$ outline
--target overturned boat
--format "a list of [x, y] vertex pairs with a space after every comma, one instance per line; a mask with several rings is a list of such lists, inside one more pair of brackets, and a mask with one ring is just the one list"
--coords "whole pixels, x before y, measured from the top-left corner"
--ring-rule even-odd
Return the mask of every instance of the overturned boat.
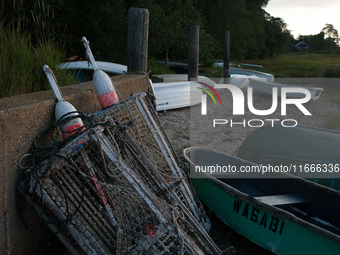
[[[305, 87], [288, 85], [271, 82], [262, 81], [257, 79], [250, 79], [250, 83], [249, 86], [253, 88], [254, 93], [265, 96], [272, 96], [273, 87], [274, 88], [278, 88], [278, 96], [281, 97], [281, 89], [284, 88], [302, 88], [306, 89], [310, 92], [311, 96], [311, 100], [314, 101], [318, 99], [324, 89], [323, 88], [315, 87]], [[294, 92], [290, 92], [288, 93], [287, 94], [287, 98], [303, 98], [306, 96], [304, 93]]]
[[185, 82], [181, 82], [161, 83], [153, 83], [154, 94], [156, 98], [156, 110], [159, 111], [174, 109], [185, 107], [187, 107], [201, 103], [201, 91], [196, 87], [201, 87], [201, 84], [196, 82], [190, 81]]

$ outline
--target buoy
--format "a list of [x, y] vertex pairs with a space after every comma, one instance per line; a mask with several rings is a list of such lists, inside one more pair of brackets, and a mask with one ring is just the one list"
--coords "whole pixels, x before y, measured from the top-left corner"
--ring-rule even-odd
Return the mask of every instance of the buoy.
[[94, 69], [93, 77], [93, 81], [94, 85], [98, 98], [100, 104], [102, 108], [103, 109], [107, 108], [118, 103], [119, 103], [118, 95], [115, 89], [112, 81], [110, 77], [106, 73], [99, 69], [96, 63], [89, 45], [89, 41], [87, 41], [86, 37], [82, 37], [82, 41], [86, 49], [86, 53], [90, 61], [90, 62]]
[[[79, 115], [76, 111], [75, 107], [71, 104], [68, 102], [64, 100], [60, 90], [53, 72], [48, 66], [49, 65], [44, 65], [43, 69], [52, 89], [58, 101], [55, 107], [55, 117], [57, 121], [61, 120], [61, 119], [64, 115], [69, 114], [68, 117], [71, 116], [77, 116]], [[63, 138], [65, 138], [77, 132], [77, 131], [81, 129], [81, 131], [85, 130], [84, 124], [80, 118], [74, 118], [69, 120], [61, 127]]]
[[[73, 152], [78, 151], [83, 159], [79, 164], [87, 175], [89, 176], [96, 188], [96, 189], [112, 223], [116, 227], [117, 223], [112, 213], [112, 210], [109, 203], [111, 200], [108, 201], [108, 197], [105, 190], [101, 186], [92, 168], [87, 166], [86, 163], [90, 162], [90, 161], [83, 147], [85, 143], [84, 141], [80, 141], [75, 147]], [[55, 107], [55, 116], [58, 122], [65, 114], [69, 115], [66, 117], [73, 116], [77, 116], [79, 115], [76, 111], [75, 107], [64, 99], [62, 95], [53, 72], [47, 65], [44, 65], [43, 69], [53, 91], [58, 101]], [[67, 121], [61, 128], [63, 135], [64, 139], [78, 131], [85, 131], [84, 124], [80, 118], [74, 118]], [[85, 162], [84, 166], [81, 162]]]

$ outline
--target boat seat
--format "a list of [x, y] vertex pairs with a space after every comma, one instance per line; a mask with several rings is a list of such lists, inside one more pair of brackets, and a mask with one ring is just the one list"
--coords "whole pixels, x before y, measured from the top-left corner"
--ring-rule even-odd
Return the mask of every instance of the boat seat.
[[249, 196], [256, 197], [264, 196], [266, 194], [250, 186], [243, 182], [240, 182], [235, 185], [234, 184], [234, 188], [240, 191], [249, 195]]
[[256, 199], [260, 201], [269, 205], [275, 206], [286, 205], [291, 205], [300, 204], [309, 203], [312, 201], [308, 199], [307, 199], [301, 195], [297, 194], [282, 194], [284, 195], [279, 195], [265, 196], [253, 197]]

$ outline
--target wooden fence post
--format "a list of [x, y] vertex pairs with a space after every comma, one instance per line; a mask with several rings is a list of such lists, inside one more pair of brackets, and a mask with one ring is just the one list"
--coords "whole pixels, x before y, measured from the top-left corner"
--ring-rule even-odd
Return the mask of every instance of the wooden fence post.
[[147, 64], [148, 42], [149, 15], [148, 9], [138, 8], [130, 8], [128, 12], [128, 40], [127, 51], [128, 59], [127, 72], [136, 72], [147, 73]]
[[198, 25], [194, 25], [189, 27], [188, 50], [188, 81], [192, 80], [193, 81], [197, 81], [198, 77], [198, 73], [199, 53], [199, 27]]
[[230, 69], [229, 65], [230, 59], [230, 35], [229, 31], [226, 31], [224, 35], [224, 55], [223, 72], [223, 83], [225, 84], [229, 84], [230, 82]]

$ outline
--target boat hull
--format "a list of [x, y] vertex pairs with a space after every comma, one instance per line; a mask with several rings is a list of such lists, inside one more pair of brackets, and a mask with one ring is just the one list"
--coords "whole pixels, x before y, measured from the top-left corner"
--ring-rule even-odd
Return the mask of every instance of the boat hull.
[[[253, 242], [277, 254], [290, 255], [310, 254], [315, 255], [340, 253], [340, 236], [334, 232], [339, 233], [339, 216], [340, 210], [337, 205], [340, 199], [339, 192], [290, 175], [282, 175], [284, 179], [262, 179], [258, 181], [251, 179], [245, 180], [240, 174], [228, 175], [222, 179], [218, 179], [209, 174], [202, 172], [196, 172], [197, 166], [204, 164], [212, 164], [217, 162], [221, 165], [230, 161], [230, 165], [256, 165], [249, 162], [230, 155], [197, 148], [184, 149], [184, 157], [191, 166], [191, 182], [196, 192], [205, 205], [209, 208], [226, 224]], [[280, 206], [276, 206], [263, 202], [263, 195], [259, 195], [261, 187], [263, 191], [272, 190], [274, 194], [290, 192], [294, 195], [303, 195], [311, 201], [306, 204], [292, 206], [288, 204]], [[315, 210], [321, 207], [325, 207], [323, 212], [329, 213], [327, 220], [334, 214], [336, 224], [332, 225], [333, 231], [323, 227], [326, 222], [312, 224], [306, 218], [311, 213], [305, 208], [311, 208]], [[238, 184], [257, 182], [257, 189], [244, 186], [242, 190]], [[306, 210], [298, 212], [297, 208], [303, 208]], [[297, 210], [295, 215], [291, 212]], [[298, 218], [297, 214], [302, 214]]]
[[201, 103], [201, 90], [196, 88], [202, 85], [196, 82], [192, 82], [186, 81], [188, 82], [182, 82], [160, 83], [152, 83], [155, 97], [156, 97], [156, 111], [161, 111], [180, 108], [187, 107]]
[[217, 181], [206, 178], [193, 178], [192, 183], [196, 192], [204, 204], [214, 212], [219, 219], [239, 233], [260, 246], [271, 251], [276, 254], [287, 255], [297, 255], [306, 254], [311, 255], [334, 254], [339, 254], [340, 250], [340, 244], [316, 233], [308, 229], [294, 223], [293, 218], [291, 219], [278, 216], [276, 213], [270, 211], [262, 205], [238, 195], [232, 193], [232, 190], [227, 190], [222, 188]]
[[[99, 69], [110, 74], [123, 74], [127, 73], [127, 67], [128, 66], [119, 64], [108, 62], [100, 61], [96, 61], [98, 68]], [[77, 61], [73, 62], [66, 62], [60, 65], [59, 68], [61, 69], [80, 70], [89, 70], [93, 71], [93, 66], [87, 61]]]
[[[243, 88], [247, 87], [249, 84], [249, 78], [255, 79], [259, 79], [262, 81], [266, 81], [266, 79], [255, 76], [256, 75], [249, 76], [237, 74], [232, 74], [230, 77], [230, 84], [234, 85], [242, 89]], [[160, 82], [168, 83], [186, 81], [188, 80], [188, 75], [186, 74], [163, 74], [159, 75], [155, 75], [153, 76], [160, 80]], [[210, 86], [215, 87], [216, 83], [215, 81], [204, 76], [198, 76], [198, 77], [197, 81], [206, 84]], [[219, 84], [223, 84], [224, 82], [224, 78], [217, 80]]]
[[[259, 94], [265, 96], [272, 96], [272, 89], [274, 88], [278, 88], [278, 96], [281, 97], [281, 88], [288, 87], [295, 87], [293, 86], [282, 84], [270, 82], [262, 81], [254, 79], [250, 79], [250, 83], [249, 86], [253, 88], [254, 93]], [[314, 101], [318, 99], [324, 89], [323, 88], [315, 87], [303, 87], [295, 86], [297, 87], [302, 88], [309, 90], [309, 91], [311, 95], [311, 100]], [[307, 96], [303, 93], [293, 93], [289, 92], [291, 93], [287, 93], [287, 98], [304, 98]]]

